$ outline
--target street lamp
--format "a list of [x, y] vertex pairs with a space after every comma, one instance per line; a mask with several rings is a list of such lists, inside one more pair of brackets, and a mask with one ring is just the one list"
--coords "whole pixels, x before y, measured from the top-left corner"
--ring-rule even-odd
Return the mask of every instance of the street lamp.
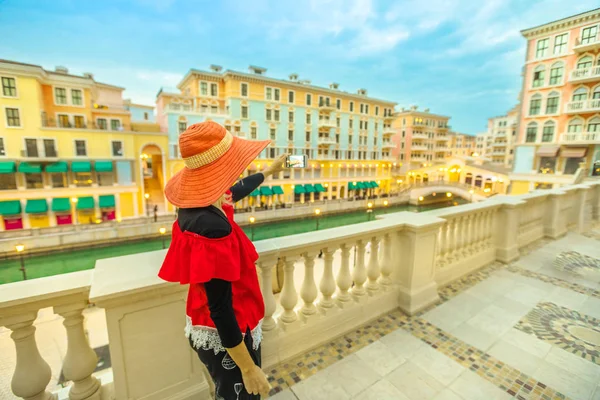
[[384, 211], [384, 213], [387, 213], [387, 208], [389, 204], [388, 200], [384, 200], [383, 204], [385, 208]]
[[249, 221], [251, 225], [251, 239], [253, 242], [254, 238], [254, 224], [256, 220], [255, 217], [251, 216], [250, 218], [249, 216]]
[[373, 210], [373, 203], [369, 202], [367, 205], [367, 209], [368, 221], [371, 221], [371, 217]]
[[22, 273], [23, 277], [23, 280], [27, 280], [26, 270], [25, 267], [23, 253], [25, 249], [25, 247], [23, 244], [19, 244], [15, 246], [15, 248], [20, 257], [20, 269]]
[[317, 208], [317, 209], [314, 210], [314, 212], [316, 216], [316, 229], [318, 232], [319, 228], [319, 217], [321, 213], [321, 210]]
[[150, 215], [149, 203], [148, 201], [150, 196], [149, 193], [145, 193], [144, 198], [145, 196], [145, 200], [147, 212], [147, 216], [149, 217]]
[[160, 235], [161, 233], [162, 241], [162, 248], [164, 249], [166, 248], [165, 243], [165, 237], [166, 229], [163, 227], [162, 226], [159, 230]]

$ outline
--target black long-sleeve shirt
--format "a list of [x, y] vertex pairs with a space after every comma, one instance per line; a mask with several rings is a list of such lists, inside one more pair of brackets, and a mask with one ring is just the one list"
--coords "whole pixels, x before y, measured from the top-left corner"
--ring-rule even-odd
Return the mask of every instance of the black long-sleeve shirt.
[[[211, 318], [214, 322], [223, 346], [228, 349], [240, 344], [243, 338], [233, 310], [231, 282], [219, 279], [213, 279], [204, 284]], [[183, 208], [178, 210], [178, 222], [181, 230], [192, 232], [207, 238], [220, 238], [230, 234], [232, 228], [227, 218], [222, 211], [213, 206], [195, 208]], [[231, 188], [232, 201], [236, 202], [244, 198], [264, 182], [264, 176], [261, 172], [242, 179]]]

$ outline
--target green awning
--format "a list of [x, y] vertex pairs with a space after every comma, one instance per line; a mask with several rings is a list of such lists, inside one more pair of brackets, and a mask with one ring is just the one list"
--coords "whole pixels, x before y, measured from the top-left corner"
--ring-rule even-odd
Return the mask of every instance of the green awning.
[[306, 194], [307, 193], [314, 193], [316, 191], [314, 186], [311, 184], [305, 184], [304, 186]]
[[358, 182], [357, 184], [357, 188], [360, 189], [367, 189], [367, 188], [364, 183], [365, 182]]
[[93, 209], [95, 206], [94, 202], [94, 198], [90, 196], [91, 197], [80, 197], [78, 200], [77, 205], [77, 210]]
[[260, 196], [260, 191], [257, 189], [254, 190], [254, 191], [249, 194], [249, 196], [254, 197]]
[[273, 186], [271, 187], [273, 194], [277, 195], [281, 195], [285, 193], [281, 187], [282, 186]]
[[53, 198], [52, 201], [51, 207], [52, 211], [57, 212], [61, 212], [70, 211], [71, 209], [70, 199], [68, 198]]
[[304, 186], [300, 185], [296, 185], [294, 188], [294, 193], [297, 194], [302, 194], [306, 192]]
[[29, 214], [42, 213], [46, 213], [48, 209], [48, 205], [46, 200], [44, 199], [29, 199], [31, 200], [27, 200], [25, 211], [25, 212]]
[[21, 214], [21, 204], [19, 200], [14, 200], [10, 201], [6, 201], [0, 202], [0, 215], [4, 216]]
[[115, 206], [115, 199], [114, 195], [104, 195], [99, 197], [99, 207], [102, 208], [114, 208]]
[[370, 183], [372, 182], [366, 181], [361, 183], [364, 185], [365, 189], [368, 189], [373, 188], [372, 184]]
[[373, 181], [370, 182], [372, 188], [376, 188], [380, 186], [379, 185], [377, 182]]
[[357, 183], [351, 182], [349, 182], [348, 187], [349, 190], [356, 190], [358, 187]]
[[273, 194], [273, 193], [270, 187], [264, 186], [263, 186], [259, 188], [260, 190], [260, 194], [264, 196], [272, 196]]
[[48, 173], [66, 173], [68, 169], [68, 167], [67, 163], [63, 161], [60, 161], [55, 163], [49, 164], [45, 167], [45, 171]]
[[18, 167], [18, 172], [25, 173], [32, 173], [30, 174], [36, 173], [40, 173], [42, 172], [42, 168], [41, 164], [36, 164], [25, 162], [21, 162]]
[[16, 170], [16, 165], [15, 161], [7, 161], [3, 162], [0, 162], [0, 174], [5, 174], [14, 173]]
[[95, 164], [95, 170], [98, 172], [112, 172], [113, 170], [113, 165], [112, 161], [96, 161]]
[[77, 162], [72, 162], [71, 167], [72, 172], [77, 172], [75, 173], [84, 172], [91, 172], [91, 162], [87, 161], [75, 161]]
[[323, 185], [318, 183], [314, 185], [316, 192], [321, 193], [327, 192], [326, 191], [326, 190], [323, 186]]

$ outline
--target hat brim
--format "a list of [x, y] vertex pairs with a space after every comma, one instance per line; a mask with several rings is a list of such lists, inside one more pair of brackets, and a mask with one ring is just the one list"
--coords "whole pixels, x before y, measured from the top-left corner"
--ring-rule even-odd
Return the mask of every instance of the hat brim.
[[168, 182], [165, 189], [165, 195], [169, 202], [180, 208], [186, 208], [205, 207], [215, 203], [232, 185], [239, 177], [253, 160], [269, 145], [270, 141], [251, 141], [234, 137], [231, 146], [225, 154], [210, 164], [194, 169], [185, 167], [171, 178]]

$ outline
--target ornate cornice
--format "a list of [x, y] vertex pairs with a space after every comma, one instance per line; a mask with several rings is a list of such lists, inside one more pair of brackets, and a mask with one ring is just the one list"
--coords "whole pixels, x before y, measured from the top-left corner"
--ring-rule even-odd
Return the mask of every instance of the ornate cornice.
[[563, 30], [596, 21], [600, 21], [600, 8], [590, 11], [541, 25], [523, 30], [520, 33], [526, 38], [531, 38], [557, 31]]

